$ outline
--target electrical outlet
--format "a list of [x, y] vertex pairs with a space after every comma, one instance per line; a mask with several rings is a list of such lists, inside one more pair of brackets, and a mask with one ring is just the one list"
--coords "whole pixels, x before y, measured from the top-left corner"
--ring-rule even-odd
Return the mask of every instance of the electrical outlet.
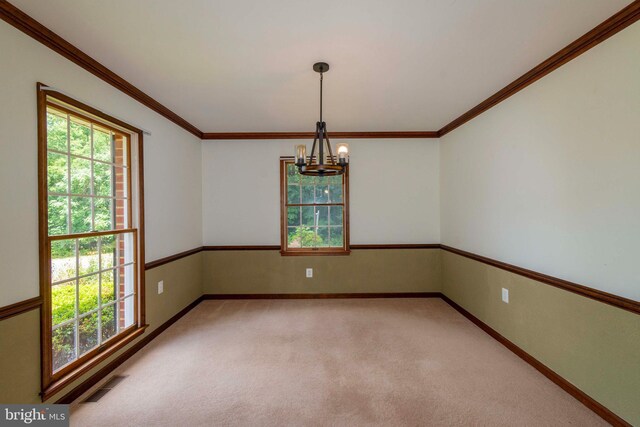
[[307, 268], [306, 271], [306, 278], [312, 278], [313, 276], [313, 268]]
[[159, 281], [157, 285], [157, 290], [158, 294], [162, 294], [163, 292], [164, 283], [163, 281]]
[[506, 303], [509, 303], [509, 290], [505, 288], [502, 288], [502, 301]]

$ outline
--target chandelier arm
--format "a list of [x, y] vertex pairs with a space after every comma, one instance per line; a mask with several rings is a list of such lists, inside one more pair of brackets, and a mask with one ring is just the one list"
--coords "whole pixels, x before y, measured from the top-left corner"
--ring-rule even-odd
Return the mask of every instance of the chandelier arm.
[[320, 122], [318, 123], [319, 129], [319, 137], [318, 146], [319, 150], [317, 164], [320, 165], [324, 165], [324, 141], [325, 135], [324, 122]]
[[331, 164], [334, 165], [336, 164], [334, 158], [330, 142], [326, 128], [326, 123], [323, 123], [324, 128], [325, 138], [327, 142], [327, 145], [329, 153], [329, 157], [331, 161]]

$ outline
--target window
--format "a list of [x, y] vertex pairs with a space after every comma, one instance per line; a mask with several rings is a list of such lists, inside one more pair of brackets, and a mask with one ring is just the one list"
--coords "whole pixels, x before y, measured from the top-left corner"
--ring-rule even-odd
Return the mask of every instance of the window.
[[141, 313], [141, 280], [138, 247], [140, 236], [137, 228], [139, 208], [135, 209], [133, 203], [140, 193], [133, 184], [138, 168], [133, 167], [132, 156], [139, 160], [141, 154], [137, 149], [142, 136], [80, 109], [77, 104], [62, 95], [39, 93], [42, 132], [40, 140], [41, 172], [41, 278], [44, 303], [43, 312], [43, 383], [45, 387], [65, 379], [70, 381], [69, 374], [79, 372], [105, 357], [107, 352], [143, 325]]
[[292, 159], [281, 159], [281, 254], [286, 255], [338, 255], [349, 254], [348, 168], [346, 174], [328, 177], [316, 177], [300, 175]]

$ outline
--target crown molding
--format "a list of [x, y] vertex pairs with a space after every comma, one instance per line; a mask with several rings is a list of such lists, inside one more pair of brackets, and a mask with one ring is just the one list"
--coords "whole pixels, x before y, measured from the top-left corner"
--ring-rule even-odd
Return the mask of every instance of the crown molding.
[[[309, 139], [314, 137], [314, 132], [203, 132], [187, 121], [58, 35], [5, 0], [0, 0], [0, 18], [11, 25], [93, 74], [203, 140]], [[640, 19], [640, 0], [636, 0], [629, 5], [543, 62], [479, 104], [436, 131], [389, 131], [367, 132], [332, 132], [331, 137], [340, 139], [374, 138], [440, 138], [498, 104], [578, 56], [632, 24]]]
[[281, 139], [307, 139], [314, 138], [315, 134], [314, 132], [204, 132], [202, 138], [204, 140], [258, 140]]
[[541, 63], [490, 97], [441, 128], [438, 132], [439, 137], [443, 136], [486, 111], [550, 73], [556, 69], [612, 36], [640, 19], [640, 0], [636, 0], [628, 6]]
[[9, 24], [53, 50], [139, 102], [201, 139], [203, 133], [193, 125], [103, 65], [16, 7], [4, 0], [0, 0], [0, 18]]
[[[203, 133], [202, 140], [259, 140], [280, 139], [311, 139], [315, 137], [315, 132], [223, 132], [219, 133]], [[330, 132], [331, 138], [348, 139], [358, 139], [411, 138], [439, 138], [438, 131], [376, 131], [368, 132], [363, 131], [359, 132]]]

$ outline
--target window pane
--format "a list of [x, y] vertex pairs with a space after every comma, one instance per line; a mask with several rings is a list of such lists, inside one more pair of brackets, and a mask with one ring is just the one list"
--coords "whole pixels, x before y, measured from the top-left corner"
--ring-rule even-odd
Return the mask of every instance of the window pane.
[[330, 246], [335, 247], [340, 247], [344, 246], [343, 231], [343, 227], [339, 226], [341, 227], [330, 227]]
[[51, 236], [55, 235], [68, 234], [68, 197], [62, 196], [49, 196], [48, 201], [48, 232]]
[[317, 240], [317, 238], [314, 227], [288, 227], [288, 247], [293, 248], [315, 247], [315, 243]]
[[303, 207], [302, 208], [302, 225], [305, 226], [315, 226], [315, 210], [314, 206], [305, 206]]
[[128, 228], [128, 199], [116, 199], [114, 203], [115, 203], [115, 229], [123, 229]]
[[91, 219], [91, 197], [71, 197], [72, 233], [82, 233], [91, 231], [93, 227]]
[[60, 151], [67, 152], [67, 122], [66, 118], [52, 113], [47, 113], [47, 145], [48, 149], [56, 150]]
[[301, 221], [300, 217], [301, 209], [300, 207], [289, 207], [287, 210], [287, 224], [290, 226], [296, 226], [300, 225], [300, 221]]
[[328, 176], [324, 176], [322, 177], [318, 177], [318, 181], [317, 185], [327, 186], [328, 185], [332, 182], [332, 178], [334, 177]]
[[112, 217], [113, 209], [112, 207], [113, 199], [107, 198], [93, 198], [94, 208], [94, 229], [98, 231], [105, 231], [114, 229], [113, 224]]
[[114, 158], [114, 163], [122, 165], [127, 165], [127, 157], [128, 143], [127, 138], [120, 135], [115, 135]]
[[134, 284], [135, 282], [133, 265], [129, 265], [120, 268], [121, 279], [120, 283], [120, 287], [122, 290], [124, 296], [130, 295], [134, 293]]
[[79, 275], [84, 275], [98, 271], [99, 266], [97, 249], [98, 237], [88, 237], [84, 238], [78, 239], [79, 253]]
[[126, 328], [134, 324], [134, 297], [132, 296], [124, 299], [124, 311], [123, 309], [124, 318], [123, 327]]
[[53, 330], [52, 335], [52, 348], [53, 370], [56, 371], [76, 358], [75, 339], [75, 322], [62, 326]]
[[342, 189], [342, 184], [333, 184], [329, 186], [329, 201], [333, 203], [342, 203], [343, 199]]
[[100, 254], [100, 260], [101, 264], [100, 268], [103, 270], [114, 267], [116, 262], [115, 260], [116, 254], [116, 236], [101, 236], [100, 239], [101, 243]]
[[63, 240], [51, 241], [51, 282], [57, 282], [72, 278], [76, 276], [75, 238], [68, 240]]
[[120, 243], [119, 241], [120, 251], [120, 257], [119, 264], [126, 264], [134, 262], [133, 255], [133, 247], [134, 233], [125, 233], [119, 235]]
[[83, 314], [89, 312], [98, 308], [98, 274], [88, 276], [78, 279], [79, 293], [79, 314]]
[[299, 204], [300, 202], [300, 186], [296, 185], [288, 185], [287, 188], [287, 203], [292, 204]]
[[329, 188], [326, 184], [321, 186], [316, 186], [315, 195], [315, 203], [327, 203], [329, 199]]
[[65, 155], [49, 152], [47, 155], [47, 169], [48, 191], [55, 193], [68, 193], [68, 173], [67, 156]]
[[287, 183], [290, 184], [298, 185], [300, 181], [300, 176], [298, 172], [297, 167], [293, 164], [289, 163], [288, 165], [287, 163]]
[[312, 176], [304, 175], [299, 175], [301, 184], [306, 185], [315, 185], [316, 181], [316, 177]]
[[316, 246], [321, 247], [325, 247], [329, 245], [329, 231], [328, 227], [318, 227], [317, 232]]
[[326, 177], [327, 184], [335, 185], [339, 185], [342, 186], [343, 180], [343, 175], [334, 175], [336, 176]]
[[115, 184], [115, 196], [118, 198], [122, 198], [129, 197], [126, 190], [128, 185], [128, 181], [127, 174], [128, 170], [126, 168], [118, 167], [113, 167], [113, 181]]
[[316, 227], [301, 227], [301, 234], [300, 239], [301, 241], [301, 245], [303, 248], [307, 247], [316, 247], [321, 240], [320, 236], [318, 236]]
[[51, 290], [52, 304], [52, 323], [54, 326], [72, 319], [76, 317], [76, 280], [52, 286]]
[[101, 309], [101, 321], [102, 335], [101, 340], [102, 342], [106, 341], [117, 333], [117, 321], [116, 310], [117, 304], [112, 304], [108, 306]]
[[80, 355], [84, 354], [98, 345], [98, 313], [96, 312], [79, 319], [79, 351]]
[[101, 304], [104, 305], [116, 300], [116, 288], [115, 284], [116, 270], [110, 270], [101, 274]]
[[288, 237], [287, 246], [290, 248], [297, 248], [301, 247], [300, 236], [300, 234], [299, 229], [302, 227], [288, 227]]
[[343, 225], [343, 207], [341, 206], [331, 206], [330, 209], [330, 225]]
[[307, 185], [303, 185], [301, 188], [301, 202], [304, 204], [313, 204], [314, 202], [314, 197], [315, 187], [313, 186]]
[[87, 195], [91, 195], [91, 161], [71, 156], [71, 194]]
[[71, 154], [79, 155], [87, 157], [91, 157], [90, 131], [89, 127], [83, 124], [76, 122], [72, 120], [70, 124], [70, 148]]
[[108, 133], [94, 128], [94, 150], [93, 157], [94, 159], [109, 162], [113, 162], [113, 156], [111, 140], [111, 135]]
[[315, 207], [315, 210], [317, 218], [317, 225], [321, 226], [325, 225], [324, 226], [328, 225], [328, 207], [324, 206], [317, 206], [319, 207]]
[[114, 269], [117, 286], [115, 290], [118, 299], [123, 299], [127, 294], [125, 287], [126, 280], [125, 267], [120, 267]]
[[94, 172], [94, 187], [95, 195], [100, 196], [106, 196], [113, 197], [114, 195], [112, 185], [112, 173], [113, 167], [110, 165], [98, 162], [93, 162]]

